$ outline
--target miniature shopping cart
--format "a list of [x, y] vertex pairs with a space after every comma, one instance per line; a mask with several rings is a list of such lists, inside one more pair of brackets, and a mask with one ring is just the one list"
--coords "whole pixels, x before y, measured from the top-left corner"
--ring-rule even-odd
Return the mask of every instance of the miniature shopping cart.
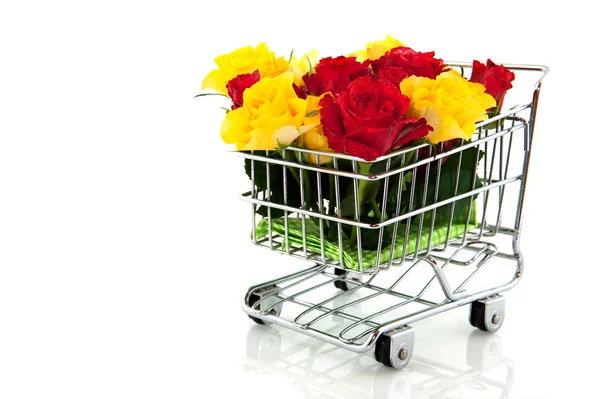
[[[258, 324], [275, 324], [355, 352], [365, 352], [373, 348], [375, 359], [386, 366], [401, 369], [411, 360], [415, 333], [410, 325], [422, 319], [470, 303], [469, 323], [483, 331], [498, 332], [505, 318], [505, 300], [498, 294], [513, 288], [523, 275], [523, 258], [519, 244], [523, 217], [523, 204], [528, 173], [536, 113], [542, 79], [549, 70], [543, 66], [504, 65], [517, 74], [515, 82], [523, 87], [529, 78], [534, 91], [526, 90], [526, 102], [478, 124], [471, 141], [457, 140], [441, 150], [427, 143], [399, 150], [375, 160], [366, 168], [362, 159], [342, 154], [314, 151], [296, 147], [270, 152], [244, 152], [246, 171], [252, 182], [251, 189], [240, 198], [252, 204], [252, 240], [259, 247], [312, 262], [312, 267], [248, 288], [242, 309]], [[366, 186], [375, 187], [382, 201], [382, 209], [361, 214], [361, 194]], [[332, 321], [340, 318], [350, 322], [332, 331]], [[471, 66], [466, 63], [450, 63], [451, 67], [463, 72]]]

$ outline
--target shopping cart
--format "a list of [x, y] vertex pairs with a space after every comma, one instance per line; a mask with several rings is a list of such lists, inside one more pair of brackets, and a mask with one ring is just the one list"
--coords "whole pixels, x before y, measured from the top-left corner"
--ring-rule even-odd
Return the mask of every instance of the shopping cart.
[[[520, 246], [524, 198], [537, 108], [542, 79], [549, 70], [545, 66], [504, 65], [517, 74], [515, 84], [531, 80], [533, 91], [527, 90], [527, 101], [477, 125], [477, 130], [470, 141], [457, 140], [439, 152], [427, 143], [379, 157], [366, 168], [363, 160], [351, 156], [292, 147], [276, 152], [241, 152], [252, 186], [241, 198], [252, 204], [252, 241], [260, 247], [315, 263], [311, 267], [249, 288], [243, 301], [243, 310], [257, 323], [278, 325], [355, 352], [365, 352], [373, 348], [375, 359], [386, 366], [401, 369], [407, 365], [413, 353], [414, 330], [409, 326], [421, 319], [470, 303], [469, 323], [483, 331], [497, 332], [505, 319], [505, 299], [498, 294], [513, 288], [521, 279], [524, 266]], [[366, 185], [374, 186], [383, 200], [381, 209], [361, 216], [361, 191]], [[332, 332], [331, 317], [345, 319], [352, 322]], [[471, 66], [467, 63], [450, 63], [451, 67], [463, 72]]]

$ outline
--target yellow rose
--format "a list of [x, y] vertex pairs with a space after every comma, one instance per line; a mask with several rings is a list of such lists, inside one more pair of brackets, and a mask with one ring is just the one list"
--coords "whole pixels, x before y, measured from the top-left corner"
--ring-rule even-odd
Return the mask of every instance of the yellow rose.
[[[319, 104], [320, 100], [327, 94], [324, 94], [319, 97], [309, 95], [307, 98], [307, 116], [304, 122], [305, 127], [310, 129], [298, 137], [298, 146], [309, 149], [325, 152], [335, 152], [329, 147], [327, 138], [324, 134], [322, 126], [320, 122], [320, 116], [318, 112], [322, 107]], [[333, 157], [325, 156], [319, 156], [319, 162], [317, 162], [317, 158], [315, 154], [308, 154], [308, 162], [315, 164], [324, 164], [331, 161]]]
[[221, 137], [227, 144], [236, 144], [236, 150], [272, 150], [278, 148], [278, 144], [289, 145], [301, 134], [314, 126], [303, 126], [306, 116], [307, 100], [298, 98], [292, 86], [294, 76], [290, 73], [285, 73], [272, 78], [264, 78], [246, 90], [243, 95], [243, 106], [227, 113], [221, 127]]
[[[335, 152], [329, 147], [327, 138], [324, 134], [321, 123], [298, 137], [298, 146], [312, 150], [327, 152]], [[320, 164], [318, 165], [329, 163], [333, 158], [328, 156], [320, 155], [318, 162], [315, 154], [308, 154], [308, 161], [313, 164]]]
[[294, 75], [294, 83], [299, 86], [304, 84], [302, 78], [305, 74], [309, 72], [318, 62], [318, 50], [312, 50], [304, 55], [298, 59], [294, 56], [292, 56], [289, 67], [289, 69]]
[[387, 34], [385, 39], [381, 41], [375, 41], [371, 42], [366, 45], [366, 50], [360, 50], [349, 55], [356, 57], [358, 62], [362, 62], [368, 59], [371, 60], [375, 60], [379, 58], [392, 49], [397, 47], [404, 46], [402, 42], [394, 38]]
[[319, 111], [322, 107], [319, 105], [320, 101], [327, 93], [322, 94], [324, 95], [318, 96], [308, 95], [306, 99], [307, 103], [307, 117], [305, 118], [304, 125], [309, 125], [313, 127], [321, 123], [320, 120], [320, 116]]
[[276, 57], [275, 53], [271, 52], [265, 43], [261, 43], [254, 48], [249, 46], [238, 49], [228, 54], [219, 56], [214, 60], [218, 67], [207, 75], [202, 84], [202, 89], [213, 89], [227, 95], [226, 83], [240, 74], [251, 73], [258, 69], [261, 77], [269, 77], [276, 76], [286, 71], [289, 66], [288, 61], [281, 57]]
[[494, 98], [485, 92], [485, 87], [478, 83], [469, 82], [453, 69], [439, 74], [435, 80], [423, 77], [412, 76], [405, 79], [400, 83], [401, 92], [412, 100], [407, 116], [423, 117], [434, 130], [428, 134], [427, 138], [430, 143], [436, 144], [440, 142], [458, 138], [470, 139], [475, 131], [475, 123], [488, 119], [487, 109], [497, 106]]

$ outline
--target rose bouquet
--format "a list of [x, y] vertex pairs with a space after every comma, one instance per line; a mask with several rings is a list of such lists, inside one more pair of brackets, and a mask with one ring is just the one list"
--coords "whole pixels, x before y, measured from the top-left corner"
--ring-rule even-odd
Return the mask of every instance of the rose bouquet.
[[[397, 237], [398, 224], [371, 230], [357, 229], [352, 223], [344, 224], [340, 220], [366, 222], [376, 224], [414, 210], [416, 204], [423, 207], [473, 190], [482, 184], [475, 174], [481, 153], [473, 148], [441, 158], [439, 162], [417, 165], [397, 180], [357, 179], [326, 173], [327, 170], [345, 171], [353, 175], [373, 176], [458, 147], [470, 140], [476, 130], [476, 124], [498, 114], [507, 90], [511, 88], [514, 74], [503, 66], [488, 60], [486, 65], [474, 60], [469, 80], [431, 52], [418, 52], [388, 36], [385, 40], [369, 43], [365, 49], [346, 56], [318, 58], [316, 50], [297, 58], [293, 53], [287, 58], [276, 56], [264, 43], [239, 49], [214, 59], [217, 66], [203, 81], [201, 88], [211, 90], [197, 96], [222, 95], [232, 100], [221, 126], [221, 137], [225, 143], [235, 144], [237, 150], [261, 156], [264, 161], [246, 160], [246, 171], [269, 204], [285, 206], [257, 206], [256, 213], [269, 221], [268, 233], [264, 220], [256, 227], [257, 234], [278, 234], [287, 237], [286, 243], [313, 241], [315, 249], [338, 261], [345, 256], [345, 264], [355, 264], [355, 248], [380, 252], [382, 248], [404, 244]], [[420, 215], [422, 226], [424, 218], [434, 228], [445, 224], [449, 220], [469, 226], [473, 211], [465, 198]], [[339, 219], [315, 217], [313, 226], [297, 225], [286, 206], [323, 215], [334, 215]], [[298, 167], [268, 168], [269, 160], [296, 163]], [[403, 221], [410, 232], [410, 218]], [[312, 226], [318, 230], [310, 237]], [[400, 251], [410, 251], [405, 245]]]

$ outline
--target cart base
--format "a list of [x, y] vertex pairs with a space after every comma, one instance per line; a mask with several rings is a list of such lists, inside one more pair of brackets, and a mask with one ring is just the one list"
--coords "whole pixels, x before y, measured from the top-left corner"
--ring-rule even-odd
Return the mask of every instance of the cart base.
[[[393, 273], [382, 272], [372, 276], [367, 276], [318, 264], [310, 268], [249, 288], [242, 306], [245, 312], [258, 324], [276, 324], [355, 352], [365, 352], [373, 348], [376, 359], [385, 366], [401, 369], [407, 365], [413, 353], [414, 332], [410, 325], [417, 321], [460, 306], [471, 304], [469, 320], [473, 326], [487, 332], [497, 332], [502, 325], [505, 316], [504, 299], [498, 293], [511, 289], [519, 280], [522, 273], [522, 257], [516, 256], [512, 259], [515, 268], [507, 274], [509, 280], [502, 286], [487, 287], [478, 284], [475, 275], [479, 275], [485, 265], [496, 279], [499, 271], [507, 271], [508, 257], [495, 257], [496, 250], [493, 245], [480, 242], [472, 242], [461, 247], [448, 258], [442, 256], [417, 258], [412, 264], [401, 266], [402, 274], [394, 279]], [[469, 253], [467, 261], [457, 256], [458, 252]], [[492, 260], [502, 263], [501, 267], [487, 266]], [[418, 292], [411, 292], [410, 287], [424, 287]], [[457, 269], [452, 273], [447, 273], [451, 269]]]

